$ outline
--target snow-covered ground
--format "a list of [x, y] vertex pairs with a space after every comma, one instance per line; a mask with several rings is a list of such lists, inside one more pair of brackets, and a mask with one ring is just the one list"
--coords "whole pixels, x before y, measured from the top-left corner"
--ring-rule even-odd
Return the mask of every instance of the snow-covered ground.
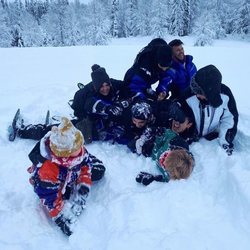
[[[240, 116], [239, 123], [239, 131], [235, 141], [235, 152], [229, 158], [215, 140], [211, 142], [203, 140], [190, 146], [196, 160], [196, 167], [191, 177], [187, 180], [172, 182], [165, 184], [155, 182], [147, 187], [135, 183], [135, 177], [140, 170], [156, 172], [153, 160], [132, 154], [125, 146], [97, 142], [87, 146], [89, 151], [103, 160], [107, 169], [105, 178], [93, 186], [87, 208], [79, 219], [72, 236], [68, 239], [46, 218], [28, 180], [30, 175], [25, 171], [31, 164], [27, 156], [36, 141], [17, 139], [14, 143], [7, 140], [7, 129], [17, 109], [20, 108], [26, 123], [44, 122], [46, 111], [49, 109], [53, 115], [64, 115], [69, 116], [72, 112], [67, 103], [75, 94], [77, 82], [87, 83], [90, 81], [91, 65], [97, 63], [104, 67], [112, 78], [122, 79], [125, 72], [131, 65], [138, 51], [149, 42], [150, 38], [114, 40], [109, 46], [94, 47], [90, 46], [57, 48], [18, 48], [0, 49], [0, 112], [1, 116], [0, 135], [0, 249], [7, 250], [59, 249], [90, 250], [135, 250], [139, 249], [150, 250], [162, 249], [169, 250], [200, 250], [204, 249], [213, 250], [230, 249], [245, 250], [250, 249], [250, 134], [249, 68], [250, 44], [236, 41], [217, 41], [212, 47], [194, 47], [192, 38], [184, 39], [186, 53], [194, 55], [194, 61], [199, 68], [209, 64], [215, 64], [223, 74], [223, 82], [231, 88], [237, 102]], [[173, 39], [166, 37], [167, 41]]]

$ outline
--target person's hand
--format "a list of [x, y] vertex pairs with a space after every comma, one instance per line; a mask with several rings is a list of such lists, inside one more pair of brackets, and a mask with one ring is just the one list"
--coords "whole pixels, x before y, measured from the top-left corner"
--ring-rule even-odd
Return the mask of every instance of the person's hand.
[[158, 95], [157, 100], [160, 101], [164, 100], [167, 96], [167, 95], [166, 91], [162, 91], [164, 92], [160, 92]]
[[106, 112], [108, 115], [119, 116], [122, 114], [123, 108], [119, 106], [113, 105], [108, 105], [106, 108]]
[[159, 182], [163, 181], [163, 176], [161, 175], [153, 175], [149, 173], [145, 172], [141, 172], [136, 176], [136, 180], [137, 182], [142, 184], [146, 186], [153, 182], [154, 181], [161, 181]]
[[54, 221], [56, 224], [62, 231], [65, 235], [69, 236], [73, 233], [72, 232], [69, 225], [71, 224], [70, 220], [63, 216], [65, 215], [61, 214], [55, 218]]
[[130, 104], [131, 103], [127, 100], [123, 100], [115, 102], [115, 106], [116, 105], [122, 108], [128, 108]]
[[226, 152], [228, 156], [232, 155], [233, 151], [234, 151], [234, 147], [226, 144], [223, 144], [222, 146], [225, 151]]

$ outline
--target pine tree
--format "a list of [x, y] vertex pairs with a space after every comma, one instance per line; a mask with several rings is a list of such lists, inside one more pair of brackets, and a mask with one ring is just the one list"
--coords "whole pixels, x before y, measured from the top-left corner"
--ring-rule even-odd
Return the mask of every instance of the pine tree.
[[0, 5], [0, 31], [1, 29], [0, 36], [0, 47], [10, 47], [11, 45], [11, 34], [10, 30], [8, 26], [8, 17], [6, 9], [2, 6], [6, 6], [1, 4]]
[[90, 16], [89, 23], [87, 33], [88, 34], [87, 39], [87, 44], [98, 45], [103, 45], [107, 44], [107, 43], [110, 38], [110, 21], [108, 17], [108, 14], [103, 5], [100, 1], [96, 0], [95, 0], [90, 4], [89, 8], [90, 8], [89, 12], [91, 13], [91, 18]]
[[119, 33], [118, 26], [119, 26], [118, 21], [119, 23], [119, 0], [112, 0], [111, 9], [111, 33], [112, 37], [113, 37], [117, 38]]
[[189, 34], [190, 32], [190, 22], [191, 18], [190, 5], [190, 0], [175, 0], [171, 2], [171, 9], [172, 11], [170, 15], [170, 19], [171, 23], [170, 28], [170, 33], [174, 35], [185, 36]]
[[168, 16], [169, 12], [168, 5], [169, 5], [168, 1], [164, 0], [154, 0], [152, 4], [151, 20], [150, 25], [151, 30], [150, 34], [154, 36], [155, 37], [161, 37], [163, 38], [167, 32], [169, 28], [168, 23], [169, 23]]
[[238, 16], [239, 18], [237, 22], [237, 29], [238, 33], [243, 34], [241, 35], [250, 34], [250, 0], [244, 0], [239, 10], [239, 14]]
[[124, 19], [125, 25], [125, 36], [127, 37], [132, 36], [136, 36], [139, 34], [138, 21], [137, 17], [138, 15], [138, 9], [137, 0], [128, 0], [126, 1], [125, 14], [125, 21]]
[[138, 22], [138, 31], [139, 35], [146, 36], [147, 36], [151, 35], [151, 31], [152, 15], [152, 8], [153, 10], [152, 3], [154, 1], [143, 0], [139, 0], [138, 3], [138, 10], [139, 10], [137, 18]]

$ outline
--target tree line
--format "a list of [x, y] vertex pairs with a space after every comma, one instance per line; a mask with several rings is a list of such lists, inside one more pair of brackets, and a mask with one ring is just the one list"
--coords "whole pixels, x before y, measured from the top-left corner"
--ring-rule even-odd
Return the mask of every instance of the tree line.
[[92, 45], [103, 45], [107, 44], [111, 38], [143, 36], [164, 37], [168, 35], [184, 36], [193, 35], [197, 36], [196, 45], [201, 45], [211, 44], [213, 40], [225, 37], [229, 35], [236, 35], [248, 40], [250, 36], [250, 0], [212, 0], [208, 1], [196, 0], [94, 0], [87, 4], [82, 3], [78, 0], [71, 2], [67, 0], [16, 0], [12, 1], [4, 0], [0, 0], [0, 47], [59, 46]]

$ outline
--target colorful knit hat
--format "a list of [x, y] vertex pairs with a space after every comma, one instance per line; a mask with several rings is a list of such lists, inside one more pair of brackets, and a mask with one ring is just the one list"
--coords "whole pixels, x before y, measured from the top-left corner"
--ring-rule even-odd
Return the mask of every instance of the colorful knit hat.
[[73, 153], [80, 149], [84, 142], [84, 139], [82, 134], [79, 130], [75, 128], [69, 119], [65, 117], [63, 117], [62, 116], [60, 125], [58, 127], [54, 126], [53, 126], [51, 130], [50, 141], [50, 148], [53, 153], [58, 157], [68, 157]]

